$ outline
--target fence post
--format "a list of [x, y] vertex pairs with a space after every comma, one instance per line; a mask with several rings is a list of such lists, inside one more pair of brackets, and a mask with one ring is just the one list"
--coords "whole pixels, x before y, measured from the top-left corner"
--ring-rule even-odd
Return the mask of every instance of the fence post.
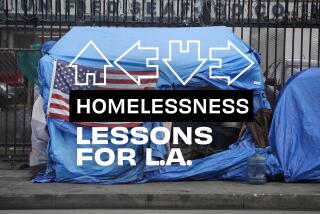
[[202, 24], [207, 25], [209, 25], [211, 22], [211, 0], [204, 0], [202, 7], [202, 13], [201, 20]]

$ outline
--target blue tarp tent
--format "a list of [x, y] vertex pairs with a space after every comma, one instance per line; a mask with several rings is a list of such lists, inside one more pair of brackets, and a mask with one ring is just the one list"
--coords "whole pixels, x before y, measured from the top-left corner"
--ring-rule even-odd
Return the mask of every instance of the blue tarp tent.
[[287, 182], [306, 181], [320, 181], [320, 115], [319, 111], [320, 107], [320, 68], [311, 68], [300, 72], [287, 81], [278, 98], [269, 135], [270, 144], [276, 152], [281, 165], [283, 175]]
[[[262, 108], [270, 108], [269, 104], [265, 97], [263, 79], [259, 65], [260, 61], [259, 55], [227, 28], [223, 27], [177, 28], [124, 28], [102, 27], [74, 27], [56, 43], [49, 53], [39, 61], [39, 78], [41, 93], [44, 99], [44, 109], [46, 113], [52, 77], [53, 61], [58, 59], [70, 62], [76, 57], [81, 49], [91, 40], [105, 55], [111, 64], [135, 43], [139, 40], [142, 47], [159, 47], [159, 58], [168, 58], [168, 49], [169, 40], [201, 40], [200, 56], [208, 59], [210, 47], [226, 48], [229, 40], [250, 59], [254, 62], [253, 66], [229, 86], [225, 79], [209, 79], [209, 67], [213, 62], [209, 60], [196, 72], [185, 87], [161, 60], [157, 62], [160, 66], [160, 74], [157, 84], [157, 90], [177, 90], [186, 88], [190, 90], [201, 87], [212, 87], [216, 89], [246, 89], [254, 91], [254, 112]], [[84, 183], [102, 183], [106, 184], [121, 183], [134, 183], [150, 181], [222, 179], [245, 180], [247, 175], [246, 170], [246, 160], [252, 155], [259, 153], [267, 157], [267, 174], [272, 177], [279, 173], [279, 165], [270, 148], [256, 149], [250, 130], [247, 130], [238, 143], [231, 145], [229, 150], [200, 159], [194, 160], [192, 166], [181, 166], [175, 165], [171, 166], [151, 167], [145, 166], [144, 156], [139, 154], [136, 158], [137, 166], [126, 165], [122, 166], [113, 165], [108, 167], [101, 167], [94, 163], [87, 163], [80, 167], [76, 165], [76, 136], [76, 124], [48, 117], [48, 127], [51, 138], [49, 144], [48, 150], [50, 161], [46, 174], [37, 178], [35, 182], [46, 182], [50, 181]], [[248, 61], [234, 49], [226, 51], [215, 51], [215, 58], [222, 58], [223, 68], [214, 70], [216, 75], [235, 77], [248, 65]], [[182, 79], [187, 79], [199, 64], [197, 55], [191, 54], [174, 55], [173, 65]], [[75, 63], [91, 67], [102, 68], [105, 62], [97, 51], [93, 49], [88, 49], [83, 52]], [[123, 62], [127, 70], [137, 70], [145, 67], [145, 57], [140, 50], [131, 52]], [[147, 146], [153, 149], [154, 158], [163, 158], [166, 154], [165, 146], [157, 146], [150, 142]], [[156, 122], [142, 124], [149, 129], [162, 124]], [[129, 143], [125, 145], [138, 151], [144, 149]], [[84, 128], [84, 136], [91, 136], [90, 128]], [[109, 144], [109, 148], [115, 149], [120, 146]]]

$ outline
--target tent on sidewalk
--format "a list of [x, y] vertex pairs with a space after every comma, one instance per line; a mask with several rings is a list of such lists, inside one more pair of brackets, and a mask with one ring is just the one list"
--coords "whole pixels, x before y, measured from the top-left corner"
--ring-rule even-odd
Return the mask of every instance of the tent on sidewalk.
[[[105, 59], [101, 58], [101, 54], [96, 48], [86, 49], [78, 55], [79, 51], [91, 41], [90, 45], [98, 47], [112, 65], [117, 58], [139, 41], [141, 46], [131, 52], [123, 61], [123, 66], [133, 72], [145, 67], [145, 60], [146, 56], [141, 47], [159, 47], [159, 58], [168, 58], [169, 46], [169, 40], [201, 40], [199, 55], [208, 57], [208, 51], [210, 47], [227, 48], [230, 41], [238, 50], [229, 47], [230, 51], [215, 51], [215, 57], [223, 59], [223, 67], [215, 70], [215, 75], [226, 76], [236, 80], [228, 86], [226, 79], [209, 79], [209, 67], [213, 61], [206, 61], [197, 72], [193, 73], [199, 65], [197, 55], [187, 54], [175, 55], [173, 64], [180, 77], [184, 80], [193, 75], [187, 85], [190, 90], [202, 87], [207, 87], [232, 90], [245, 89], [254, 91], [254, 113], [263, 108], [269, 109], [270, 107], [264, 93], [263, 77], [259, 66], [260, 60], [259, 55], [226, 27], [176, 28], [124, 28], [102, 27], [74, 27], [56, 43], [49, 53], [40, 60], [38, 69], [39, 75], [40, 90], [44, 100], [44, 111], [48, 113], [48, 105], [52, 87], [54, 61], [69, 62], [74, 61], [77, 65], [95, 68], [102, 68], [106, 63]], [[145, 165], [144, 147], [128, 143], [124, 146], [136, 149], [136, 167], [125, 163], [122, 167], [115, 164], [107, 167], [100, 166], [93, 162], [87, 163], [82, 166], [76, 166], [76, 150], [79, 145], [76, 144], [76, 129], [79, 125], [62, 118], [58, 119], [47, 114], [48, 129], [51, 137], [48, 148], [48, 152], [50, 160], [46, 174], [37, 178], [34, 182], [45, 182], [54, 181], [59, 182], [112, 184], [117, 183], [137, 183], [150, 181], [227, 179], [236, 180], [246, 180], [247, 174], [247, 159], [258, 152], [267, 157], [267, 175], [272, 177], [279, 173], [279, 165], [270, 147], [262, 148], [256, 148], [251, 131], [247, 128], [239, 141], [234, 144], [226, 151], [195, 160], [191, 166], [182, 166], [174, 165], [170, 166], [150, 167]], [[155, 90], [179, 90], [185, 87], [173, 72], [160, 59], [160, 75], [156, 83]], [[154, 158], [162, 159], [167, 155], [166, 147], [157, 145], [149, 142], [147, 147], [152, 147]], [[243, 56], [239, 55], [239, 51], [245, 54], [254, 64], [243, 75], [239, 75], [248, 65], [248, 61]], [[153, 127], [162, 125], [158, 122], [143, 123], [149, 130]], [[83, 126], [84, 136], [92, 136], [90, 127]], [[109, 148], [116, 150], [119, 146], [108, 144]], [[113, 84], [115, 88], [124, 86]]]
[[320, 181], [320, 115], [319, 111], [320, 107], [320, 68], [311, 68], [298, 73], [289, 79], [279, 95], [275, 109], [272, 123], [269, 134], [270, 144], [276, 152], [281, 165], [283, 176], [287, 182], [308, 181]]

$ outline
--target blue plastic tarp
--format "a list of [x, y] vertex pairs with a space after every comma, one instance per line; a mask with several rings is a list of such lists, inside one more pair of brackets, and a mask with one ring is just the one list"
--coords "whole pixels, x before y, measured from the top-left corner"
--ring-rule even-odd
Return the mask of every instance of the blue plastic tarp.
[[282, 173], [287, 182], [308, 181], [320, 181], [320, 115], [319, 111], [320, 107], [320, 86], [319, 82], [320, 78], [320, 68], [311, 68], [301, 72], [289, 79], [278, 98], [269, 135], [270, 143], [276, 152], [276, 153], [281, 165]]
[[[139, 40], [144, 47], [159, 47], [159, 58], [168, 58], [168, 46], [169, 40], [201, 40], [201, 47], [200, 55], [207, 58], [209, 54], [208, 51], [210, 47], [226, 47], [228, 39], [255, 63], [250, 69], [229, 86], [224, 79], [209, 79], [209, 66], [213, 63], [208, 60], [184, 87], [181, 83], [162, 61], [157, 62], [160, 66], [160, 74], [157, 84], [157, 90], [166, 90], [193, 89], [203, 87], [212, 87], [218, 89], [246, 89], [254, 91], [254, 112], [262, 108], [271, 108], [264, 94], [263, 77], [259, 66], [260, 60], [259, 55], [227, 28], [223, 27], [177, 28], [124, 28], [102, 27], [74, 27], [53, 46], [48, 55], [44, 56], [39, 63], [39, 73], [40, 91], [44, 101], [44, 110], [47, 110], [52, 75], [53, 61], [57, 60], [72, 61], [83, 47], [91, 40], [99, 48], [112, 64], [126, 50]], [[48, 152], [50, 160], [46, 174], [35, 179], [34, 182], [46, 182], [50, 181], [82, 183], [102, 183], [106, 184], [121, 183], [136, 183], [150, 181], [227, 179], [238, 180], [245, 180], [247, 175], [246, 160], [252, 155], [259, 153], [266, 156], [268, 165], [268, 176], [272, 177], [279, 173], [279, 165], [270, 147], [256, 150], [251, 133], [247, 130], [238, 143], [232, 145], [229, 150], [197, 160], [190, 166], [178, 166], [146, 167], [142, 150], [147, 146], [153, 149], [154, 158], [164, 158], [167, 153], [165, 146], [154, 145], [151, 141], [144, 147], [136, 146], [130, 143], [125, 146], [135, 149], [137, 166], [126, 165], [122, 166], [114, 165], [107, 167], [99, 166], [95, 163], [88, 163], [80, 167], [76, 165], [76, 136], [76, 125], [62, 120], [48, 118], [48, 125], [51, 138], [49, 143]], [[248, 65], [248, 61], [243, 58], [235, 49], [228, 51], [217, 51], [215, 57], [223, 59], [223, 68], [214, 70], [216, 75], [226, 75], [234, 78]], [[194, 69], [200, 64], [193, 54], [184, 55], [175, 55], [173, 65], [182, 79], [189, 77]], [[76, 63], [90, 67], [103, 68], [105, 61], [101, 59], [101, 55], [94, 49], [88, 49], [77, 59]], [[138, 51], [134, 51], [122, 62], [128, 71], [134, 71], [145, 67], [145, 53]], [[149, 129], [162, 124], [156, 122], [142, 124]], [[84, 135], [90, 138], [91, 130], [86, 127]], [[109, 148], [116, 149], [115, 145], [108, 145]]]

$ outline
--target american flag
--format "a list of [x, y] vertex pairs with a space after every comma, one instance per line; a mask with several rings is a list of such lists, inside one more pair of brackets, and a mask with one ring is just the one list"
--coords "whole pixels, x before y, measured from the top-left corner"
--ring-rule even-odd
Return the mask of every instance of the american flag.
[[[100, 86], [93, 85], [93, 78], [89, 78], [89, 85], [75, 85], [75, 69], [71, 67], [68, 67], [69, 63], [64, 61], [54, 61], [53, 75], [54, 79], [52, 82], [48, 108], [48, 116], [52, 118], [66, 120], [64, 121], [69, 121], [69, 91], [72, 90], [155, 90], [157, 79], [141, 79], [140, 85], [136, 84], [133, 80], [122, 71], [107, 70], [106, 81], [106, 85]], [[78, 82], [84, 83], [86, 80], [86, 74], [91, 73], [95, 75], [98, 82], [103, 82], [104, 71], [101, 69], [77, 65], [78, 75]], [[114, 127], [118, 126], [127, 127], [134, 127], [139, 125], [143, 122], [77, 122], [77, 124], [88, 126], [93, 126]], [[129, 72], [132, 76], [155, 75], [157, 71], [131, 71]]]

